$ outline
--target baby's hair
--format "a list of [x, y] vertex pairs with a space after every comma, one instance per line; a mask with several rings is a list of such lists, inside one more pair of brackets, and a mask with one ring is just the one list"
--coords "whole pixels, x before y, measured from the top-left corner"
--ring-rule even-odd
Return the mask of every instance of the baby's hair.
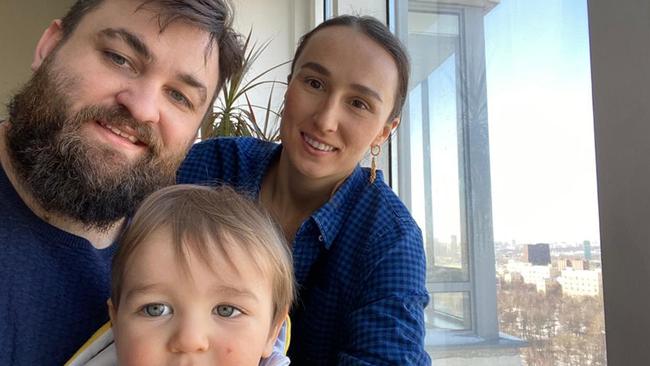
[[295, 299], [295, 292], [292, 261], [290, 252], [283, 235], [268, 213], [257, 204], [226, 186], [212, 187], [193, 185], [174, 185], [157, 191], [144, 200], [118, 242], [118, 249], [113, 259], [112, 268], [112, 303], [119, 308], [124, 273], [129, 259], [136, 248], [150, 235], [159, 228], [169, 229], [180, 262], [187, 271], [189, 268], [188, 253], [192, 252], [209, 266], [214, 255], [221, 255], [236, 269], [238, 264], [233, 263], [229, 255], [229, 248], [238, 247], [244, 251], [264, 275], [271, 277], [273, 296], [273, 322], [280, 321]]

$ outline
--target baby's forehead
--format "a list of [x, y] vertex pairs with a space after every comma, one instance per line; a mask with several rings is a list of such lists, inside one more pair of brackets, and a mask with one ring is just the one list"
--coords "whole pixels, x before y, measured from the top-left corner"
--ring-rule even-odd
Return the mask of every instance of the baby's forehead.
[[128, 262], [125, 274], [125, 282], [137, 283], [145, 279], [150, 282], [171, 282], [179, 277], [186, 284], [198, 287], [218, 287], [222, 284], [239, 284], [258, 283], [271, 287], [271, 268], [269, 261], [248, 246], [224, 242], [233, 240], [233, 238], [221, 238], [222, 243], [217, 243], [212, 240], [204, 240], [200, 242], [196, 238], [177, 241], [163, 232], [155, 232], [149, 237], [142, 241], [134, 251]]
[[245, 272], [253, 272], [268, 278], [272, 271], [271, 260], [263, 248], [264, 244], [254, 238], [247, 238], [231, 233], [226, 230], [221, 230], [217, 233], [206, 231], [174, 230], [173, 225], [162, 225], [148, 234], [133, 252], [129, 262], [138, 257], [145, 260], [157, 260], [165, 252], [169, 252], [175, 265], [180, 266], [184, 272], [196, 265], [206, 266], [209, 270], [220, 273], [227, 271], [236, 273]]

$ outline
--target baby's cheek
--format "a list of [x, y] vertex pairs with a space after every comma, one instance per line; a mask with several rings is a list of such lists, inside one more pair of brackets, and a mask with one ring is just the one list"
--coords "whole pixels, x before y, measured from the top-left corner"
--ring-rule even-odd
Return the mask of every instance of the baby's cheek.
[[133, 338], [130, 337], [126, 339], [121, 338], [121, 342], [116, 342], [119, 364], [121, 366], [147, 366], [162, 365], [166, 361], [161, 358], [165, 355], [160, 353], [161, 346], [156, 343], [151, 337]]
[[226, 340], [216, 347], [219, 347], [220, 360], [219, 365], [236, 366], [258, 365], [260, 360], [260, 354], [255, 350], [251, 348], [250, 342], [241, 342], [230, 340]]

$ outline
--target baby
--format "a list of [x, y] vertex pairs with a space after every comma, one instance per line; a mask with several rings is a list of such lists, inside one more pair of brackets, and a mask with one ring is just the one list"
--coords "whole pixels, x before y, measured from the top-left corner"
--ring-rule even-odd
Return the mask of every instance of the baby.
[[176, 185], [158, 191], [144, 201], [121, 238], [112, 266], [112, 294], [108, 304], [112, 328], [108, 326], [98, 332], [68, 364], [73, 365], [225, 365], [248, 366], [289, 364], [283, 349], [287, 330], [285, 321], [295, 294], [291, 255], [282, 235], [266, 213], [253, 203], [228, 188], [212, 188], [189, 185]]

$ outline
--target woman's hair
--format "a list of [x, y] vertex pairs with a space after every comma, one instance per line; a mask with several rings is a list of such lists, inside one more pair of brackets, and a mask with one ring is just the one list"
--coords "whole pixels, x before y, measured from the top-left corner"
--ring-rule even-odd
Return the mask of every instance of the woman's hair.
[[[243, 57], [243, 52], [240, 35], [232, 29], [233, 19], [233, 8], [229, 0], [139, 0], [142, 2], [137, 9], [145, 8], [154, 10], [158, 17], [161, 33], [170, 24], [177, 21], [182, 21], [210, 33], [210, 41], [206, 53], [210, 52], [215, 43], [218, 47], [219, 69], [219, 78], [214, 96], [215, 99], [225, 81], [241, 68]], [[106, 0], [77, 0], [62, 19], [63, 41], [69, 38], [85, 15], [97, 8]]]
[[297, 61], [311, 37], [316, 33], [325, 28], [336, 26], [342, 26], [349, 27], [360, 32], [373, 40], [391, 55], [396, 65], [398, 74], [398, 86], [396, 91], [394, 104], [389, 119], [389, 121], [400, 115], [408, 93], [408, 87], [410, 71], [410, 64], [408, 54], [400, 40], [382, 23], [374, 17], [366, 16], [341, 15], [327, 20], [319, 25], [301, 37], [292, 62], [290, 79]]
[[179, 262], [189, 271], [188, 253], [192, 252], [209, 267], [215, 255], [221, 255], [236, 268], [238, 263], [233, 263], [229, 255], [231, 248], [235, 247], [245, 252], [265, 276], [271, 279], [274, 306], [273, 313], [273, 321], [280, 321], [293, 302], [295, 295], [293, 268], [291, 254], [282, 233], [267, 213], [258, 205], [229, 188], [224, 186], [215, 188], [195, 185], [174, 185], [157, 191], [144, 200], [126, 229], [118, 241], [118, 249], [112, 261], [112, 302], [118, 308], [127, 263], [138, 246], [158, 228], [169, 229]]

